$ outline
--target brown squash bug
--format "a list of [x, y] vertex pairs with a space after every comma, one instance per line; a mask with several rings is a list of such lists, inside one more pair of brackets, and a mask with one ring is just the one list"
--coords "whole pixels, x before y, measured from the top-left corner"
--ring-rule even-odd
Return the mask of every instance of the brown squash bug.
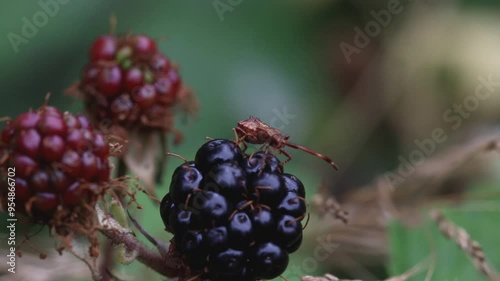
[[259, 144], [272, 147], [278, 150], [282, 154], [288, 158], [282, 163], [284, 165], [292, 159], [291, 155], [283, 149], [286, 146], [303, 151], [320, 158], [332, 165], [335, 170], [338, 170], [338, 166], [328, 157], [304, 146], [288, 142], [290, 135], [282, 135], [281, 131], [266, 124], [257, 118], [251, 117], [237, 123], [237, 127], [232, 129], [234, 130], [236, 137], [236, 143], [242, 143], [246, 150], [246, 143]]

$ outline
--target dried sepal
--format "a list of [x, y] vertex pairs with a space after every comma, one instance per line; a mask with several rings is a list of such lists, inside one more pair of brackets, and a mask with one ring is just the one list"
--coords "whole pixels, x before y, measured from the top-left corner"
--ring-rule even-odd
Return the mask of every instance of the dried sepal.
[[91, 271], [93, 280], [97, 281], [101, 280], [97, 264], [97, 257], [92, 250], [95, 246], [94, 241], [89, 241], [88, 236], [82, 235], [70, 235], [62, 238], [63, 243], [67, 251], [77, 258], [85, 263]]

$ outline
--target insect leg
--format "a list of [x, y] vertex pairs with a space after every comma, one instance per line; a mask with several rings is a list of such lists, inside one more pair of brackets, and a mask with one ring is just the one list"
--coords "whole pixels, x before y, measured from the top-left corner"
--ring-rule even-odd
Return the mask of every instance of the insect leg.
[[[244, 153], [246, 151], [248, 147], [245, 141], [246, 135], [247, 135], [246, 132], [245, 132], [239, 128], [233, 128], [233, 131], [235, 135], [235, 142], [237, 145], [241, 145], [243, 147], [241, 147]], [[238, 133], [238, 132], [243, 135], [240, 138], [240, 136]]]
[[278, 151], [279, 151], [279, 153], [284, 155], [288, 158], [279, 165], [283, 166], [287, 163], [292, 160], [292, 158], [291, 154], [280, 148]]
[[339, 170], [338, 166], [327, 156], [319, 153], [313, 150], [303, 146], [296, 144], [288, 142], [283, 142], [283, 144], [289, 147], [296, 149], [301, 150], [305, 152], [320, 158], [332, 165], [335, 170]]

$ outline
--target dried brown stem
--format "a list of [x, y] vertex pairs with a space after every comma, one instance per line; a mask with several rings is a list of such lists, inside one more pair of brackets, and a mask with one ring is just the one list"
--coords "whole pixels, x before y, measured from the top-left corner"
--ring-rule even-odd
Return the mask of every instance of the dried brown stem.
[[[424, 266], [427, 262], [425, 261], [416, 265], [404, 273], [398, 276], [391, 277], [387, 279], [383, 280], [386, 281], [405, 281], [414, 276], [418, 273], [421, 272]], [[305, 276], [301, 278], [301, 281], [363, 281], [359, 279], [352, 280], [350, 279], [341, 279], [331, 274], [326, 274], [323, 276]]]
[[140, 231], [142, 235], [157, 248], [162, 256], [167, 256], [169, 248], [170, 247], [166, 244], [160, 241], [155, 238], [144, 229], [134, 217], [133, 218], [128, 210], [127, 213], [134, 226]]
[[446, 237], [454, 241], [470, 258], [478, 270], [492, 281], [499, 281], [500, 279], [499, 275], [489, 266], [484, 253], [480, 244], [472, 239], [466, 230], [456, 225], [451, 221], [445, 217], [442, 213], [436, 210], [432, 210], [430, 213], [431, 218], [436, 222], [442, 234]]
[[115, 220], [105, 214], [101, 209], [97, 208], [97, 211], [103, 228], [99, 231], [115, 243], [124, 245], [125, 248], [129, 251], [137, 251], [137, 260], [162, 275], [168, 277], [175, 277], [180, 275], [182, 268], [178, 265], [181, 263], [174, 258], [167, 255], [162, 256], [161, 254], [147, 247], [143, 244], [132, 234], [130, 230], [123, 227]]
[[345, 224], [349, 223], [347, 218], [348, 212], [344, 211], [336, 199], [331, 196], [325, 196], [325, 194], [320, 194], [314, 197], [313, 201], [313, 205], [317, 210], [320, 215], [329, 214], [335, 218], [341, 220]]
[[140, 242], [133, 236], [129, 234], [124, 234], [112, 229], [102, 230], [101, 231], [104, 235], [116, 243], [123, 244], [127, 250], [132, 251], [138, 251], [137, 260], [162, 275], [169, 277], [174, 277], [178, 275], [179, 271], [178, 267], [174, 264], [168, 262], [166, 257], [163, 257], [158, 253], [148, 248]]

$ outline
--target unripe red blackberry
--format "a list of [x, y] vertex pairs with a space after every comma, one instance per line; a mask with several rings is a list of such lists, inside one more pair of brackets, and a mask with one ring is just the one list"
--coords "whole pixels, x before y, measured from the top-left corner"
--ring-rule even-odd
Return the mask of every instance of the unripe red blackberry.
[[108, 160], [110, 152], [108, 146], [103, 137], [99, 133], [95, 132], [85, 117], [80, 115], [75, 116], [67, 112], [63, 113], [54, 107], [44, 105], [37, 110], [21, 114], [12, 121], [8, 122], [1, 132], [0, 149], [1, 153], [0, 164], [0, 202], [4, 210], [9, 199], [9, 189], [7, 177], [9, 168], [15, 169], [14, 177], [16, 212], [29, 215], [34, 221], [55, 225], [59, 223], [53, 220], [57, 212], [71, 214], [77, 206], [93, 205], [99, 195], [94, 188], [89, 187], [94, 184], [106, 185], [110, 178], [110, 166]]
[[160, 203], [160, 214], [167, 231], [174, 234], [172, 242], [191, 272], [214, 281], [236, 280], [251, 281], [274, 278], [282, 274], [288, 265], [289, 255], [297, 250], [302, 242], [302, 221], [306, 216], [305, 189], [299, 179], [290, 174], [285, 174], [282, 163], [273, 155], [266, 151], [258, 151], [247, 156], [233, 140], [215, 139], [204, 144], [197, 152], [194, 161], [184, 163], [174, 171], [169, 191]]
[[105, 35], [97, 38], [91, 46], [88, 65], [84, 69], [82, 78], [78, 84], [78, 92], [83, 97], [87, 113], [95, 124], [105, 120], [128, 129], [137, 128], [155, 128], [167, 131], [171, 129], [172, 107], [182, 102], [184, 95], [180, 92], [184, 90], [177, 70], [168, 58], [159, 52], [156, 42], [150, 37], [143, 35], [127, 35], [121, 36]]
[[[183, 138], [182, 133], [174, 128], [176, 113], [179, 111], [186, 115], [195, 115], [199, 106], [193, 93], [184, 84], [178, 72], [178, 68], [159, 50], [156, 41], [147, 36], [126, 34], [122, 36], [106, 35], [98, 37], [91, 46], [88, 63], [84, 69], [80, 80], [68, 89], [67, 93], [78, 97], [83, 100], [86, 113], [94, 126], [98, 129], [112, 135], [118, 144], [119, 150], [114, 155], [120, 158], [119, 164], [119, 175], [123, 175], [129, 170], [141, 179], [149, 192], [154, 193], [155, 183], [161, 183], [163, 176], [163, 169], [166, 158], [167, 146], [166, 141], [172, 132], [174, 145], [180, 143]], [[153, 173], [145, 173], [141, 167], [148, 166], [153, 168]], [[155, 158], [142, 156], [153, 154], [164, 156]], [[9, 138], [7, 132], [2, 137]]]

